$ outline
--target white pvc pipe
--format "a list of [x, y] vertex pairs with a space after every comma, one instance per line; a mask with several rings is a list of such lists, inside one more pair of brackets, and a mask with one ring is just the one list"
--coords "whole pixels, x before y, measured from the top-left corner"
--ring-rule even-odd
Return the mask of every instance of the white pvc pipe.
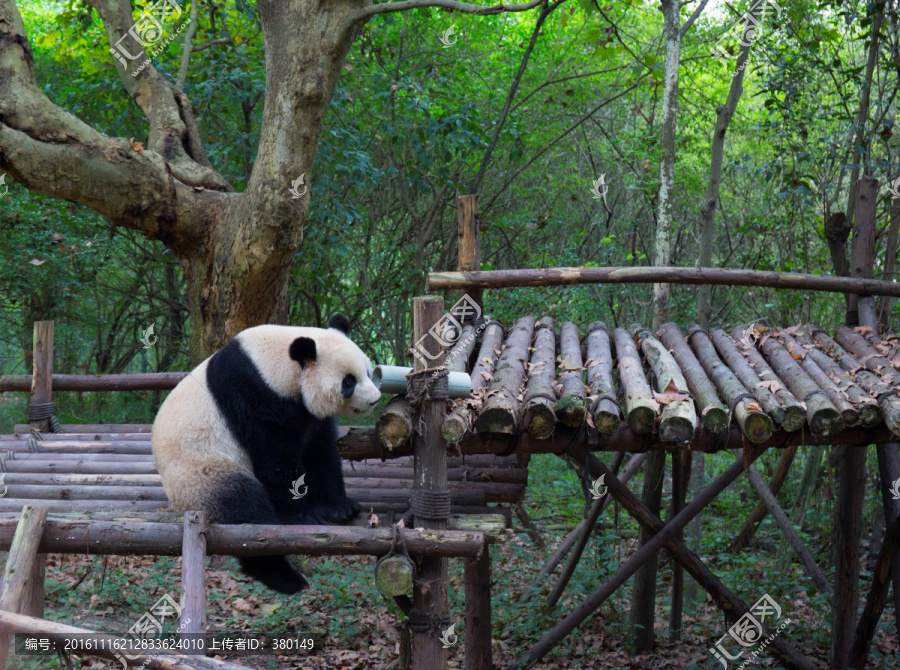
[[[383, 393], [398, 395], [406, 395], [407, 387], [407, 374], [412, 372], [414, 368], [397, 366], [379, 365], [373, 369], [372, 380], [376, 387]], [[450, 371], [448, 377], [450, 398], [467, 398], [471, 392], [471, 378], [467, 373]]]

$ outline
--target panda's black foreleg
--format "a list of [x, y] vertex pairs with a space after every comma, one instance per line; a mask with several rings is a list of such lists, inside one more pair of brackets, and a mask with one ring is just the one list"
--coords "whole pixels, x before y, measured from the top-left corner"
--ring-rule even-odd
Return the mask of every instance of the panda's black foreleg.
[[327, 520], [333, 522], [341, 522], [346, 521], [358, 515], [360, 511], [360, 505], [347, 496], [342, 471], [342, 461], [335, 446], [337, 431], [333, 421], [329, 420], [324, 422], [303, 454], [303, 465], [307, 474], [306, 480], [310, 487], [310, 493]]
[[[229, 473], [220, 481], [213, 494], [209, 511], [211, 522], [223, 524], [280, 524], [279, 518], [264, 486], [254, 478], [238, 473]], [[308, 584], [303, 575], [292, 566], [286, 556], [254, 556], [239, 558], [242, 570], [245, 574], [258, 580], [268, 587], [281, 593], [294, 594], [306, 588]]]

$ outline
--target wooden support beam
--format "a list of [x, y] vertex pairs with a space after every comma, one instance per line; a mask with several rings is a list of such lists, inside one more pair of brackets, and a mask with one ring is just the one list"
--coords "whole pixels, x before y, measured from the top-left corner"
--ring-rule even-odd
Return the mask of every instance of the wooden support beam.
[[[448, 564], [446, 558], [432, 557], [421, 557], [418, 567], [418, 573], [413, 585], [413, 612], [410, 619], [410, 629], [412, 633], [412, 670], [447, 670], [448, 654], [440, 640], [441, 624], [448, 616]], [[428, 398], [417, 408], [425, 425], [421, 434], [415, 434], [413, 439], [415, 476], [413, 496], [417, 495], [416, 489], [433, 495], [447, 492], [447, 451], [441, 432], [445, 400]], [[424, 338], [424, 345], [428, 351], [431, 369], [439, 369], [445, 359], [441, 340], [427, 335], [444, 314], [444, 300], [437, 296], [414, 297], [412, 309], [413, 341], [418, 342]], [[414, 526], [441, 530], [446, 529], [447, 521], [415, 513]], [[421, 357], [416, 357], [415, 372], [424, 372], [427, 366]], [[412, 616], [423, 618], [427, 622], [413, 621]]]
[[[27, 505], [23, 509], [12, 540], [0, 585], [0, 610], [23, 614], [32, 607], [33, 587], [31, 581], [36, 575], [35, 570], [36, 562], [39, 556], [38, 549], [48, 512], [46, 508]], [[8, 635], [0, 635], [0, 668], [5, 670], [11, 641]]]
[[[480, 270], [480, 222], [478, 218], [478, 195], [462, 195], [457, 198], [458, 239], [458, 271], [463, 272]], [[483, 309], [482, 289], [475, 287], [464, 287], [460, 292], [460, 298], [468, 294], [473, 301]]]
[[464, 576], [466, 617], [465, 622], [465, 660], [463, 666], [464, 670], [492, 670], [491, 591], [491, 567], [489, 546], [486, 542], [480, 556], [465, 559]]
[[182, 609], [179, 630], [184, 639], [188, 639], [192, 636], [206, 633], [206, 547], [206, 533], [208, 525], [208, 514], [204, 511], [189, 511], [184, 513], [182, 549]]
[[[767, 514], [767, 509], [763, 502], [759, 502], [753, 509], [739, 532], [729, 547], [729, 552], [738, 553], [748, 546], [759, 526]], [[789, 446], [782, 451], [768, 487], [773, 495], [777, 496], [786, 479], [797, 452], [797, 446]]]
[[805, 546], [788, 518], [755, 466], [751, 465], [745, 472], [746, 477], [757, 494], [784, 534], [792, 548], [799, 558], [807, 573], [813, 580], [819, 590], [830, 595], [834, 595], [831, 585]]
[[[675, 538], [677, 531], [683, 528], [686, 522], [738, 477], [743, 468], [742, 455], [705, 489], [691, 500], [679, 514], [665, 524], [655, 515], [595, 457], [587, 455], [581, 446], [574, 446], [568, 455], [586, 464], [591, 478], [604, 475], [610, 492], [640, 524], [655, 531], [654, 539], [620, 566], [616, 574], [596, 591], [531, 649], [524, 658], [510, 666], [510, 670], [523, 670], [531, 667], [554, 646], [585, 619], [634, 572], [638, 565], [663, 544], [672, 554], [713, 598], [729, 620], [735, 621], [750, 610], [744, 602], [724, 586], [696, 555]], [[819, 665], [798, 651], [782, 636], [775, 636], [770, 645], [782, 660], [801, 670], [818, 670]], [[767, 637], [773, 633], [770, 627], [763, 621], [764, 632]], [[751, 457], [754, 461], [762, 451], [754, 448]]]
[[[669, 518], [675, 517], [683, 508], [686, 502], [686, 497], [691, 467], [692, 454], [688, 451], [672, 453], [672, 498]], [[669, 636], [670, 642], [677, 642], [681, 637], [684, 596], [684, 570], [682, 565], [674, 560], [672, 568], [672, 591], [669, 628]], [[683, 544], [684, 540], [684, 532], [679, 532], [674, 540]]]
[[[895, 499], [892, 492], [893, 482], [900, 479], [900, 443], [877, 443], [876, 448], [886, 528], [890, 528], [895, 525], [900, 516], [900, 499]], [[891, 582], [893, 586], [892, 592], [894, 608], [895, 628], [900, 636], [900, 552], [894, 549], [889, 556]], [[883, 539], [883, 550], [888, 542], [888, 533]]]
[[649, 266], [634, 267], [578, 267], [500, 270], [473, 272], [433, 272], [428, 275], [428, 290], [434, 291], [473, 288], [491, 289], [526, 286], [551, 286], [589, 284], [614, 284], [669, 283], [699, 285], [753, 286], [786, 289], [900, 297], [900, 284], [887, 281], [795, 273], [713, 268]]
[[[189, 374], [186, 372], [159, 372], [155, 373], [129, 373], [92, 375], [70, 374], [52, 374], [52, 391], [73, 391], [84, 392], [99, 391], [103, 392], [120, 391], [170, 390]], [[32, 388], [33, 375], [2, 375], [0, 379], [0, 392], [30, 392]]]
[[[833, 514], [833, 540], [835, 575], [832, 609], [831, 666], [837, 670], [847, 670], [857, 621], [859, 593], [859, 550], [862, 534], [862, 516], [865, 490], [867, 450], [843, 446], [837, 448], [838, 459], [837, 476], [838, 489]], [[850, 272], [851, 278], [858, 279], [872, 276], [875, 259], [874, 248], [876, 221], [875, 207], [877, 195], [877, 181], [863, 176], [857, 184]], [[847, 317], [849, 325], [858, 318], [856, 296], [849, 296]], [[873, 314], [867, 314], [870, 324], [877, 327]]]
[[[34, 323], [33, 340], [33, 373], [31, 382], [31, 404], [46, 403], [52, 402], [52, 382], [54, 325], [54, 321], [38, 321]], [[30, 423], [31, 429], [43, 432], [50, 432], [50, 417], [39, 419], [32, 419]]]

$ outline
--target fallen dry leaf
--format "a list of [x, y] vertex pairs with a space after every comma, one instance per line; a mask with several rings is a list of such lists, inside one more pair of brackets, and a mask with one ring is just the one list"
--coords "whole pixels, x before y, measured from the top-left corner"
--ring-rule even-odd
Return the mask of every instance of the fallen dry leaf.
[[662, 393], [652, 392], [654, 400], [661, 405], [665, 405], [677, 401], [691, 400], [690, 394], [677, 388], [674, 381], [671, 378]]

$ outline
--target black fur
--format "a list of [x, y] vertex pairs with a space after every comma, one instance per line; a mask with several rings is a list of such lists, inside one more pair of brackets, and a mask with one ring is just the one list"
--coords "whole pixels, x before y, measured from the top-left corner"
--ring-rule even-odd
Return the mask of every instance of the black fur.
[[[249, 455], [259, 487], [243, 483], [243, 488], [233, 484], [233, 492], [219, 504], [224, 508], [229, 505], [245, 508], [224, 513], [230, 518], [247, 519], [225, 523], [259, 523], [316, 524], [345, 521], [359, 514], [360, 506], [347, 497], [341, 470], [341, 460], [335, 448], [337, 429], [333, 419], [318, 419], [308, 411], [299, 393], [293, 398], [283, 398], [268, 386], [236, 338], [211, 358], [207, 370], [208, 387], [230, 431]], [[268, 559], [267, 568], [288, 563], [283, 557], [260, 557]], [[309, 338], [297, 338], [287, 353], [293, 359], [295, 344], [309, 353], [307, 344], [296, 344]], [[304, 475], [306, 488], [296, 487], [302, 496], [295, 500], [294, 482]], [[275, 579], [288, 579], [282, 571]], [[254, 559], [251, 563], [260, 565], [259, 559]], [[285, 365], [292, 364], [286, 355]]]
[[307, 337], [298, 337], [290, 344], [289, 353], [290, 358], [298, 363], [303, 367], [317, 359], [317, 350], [315, 341]]
[[330, 318], [326, 327], [336, 329], [349, 336], [350, 328], [350, 323], [346, 316], [340, 313], [335, 313]]

